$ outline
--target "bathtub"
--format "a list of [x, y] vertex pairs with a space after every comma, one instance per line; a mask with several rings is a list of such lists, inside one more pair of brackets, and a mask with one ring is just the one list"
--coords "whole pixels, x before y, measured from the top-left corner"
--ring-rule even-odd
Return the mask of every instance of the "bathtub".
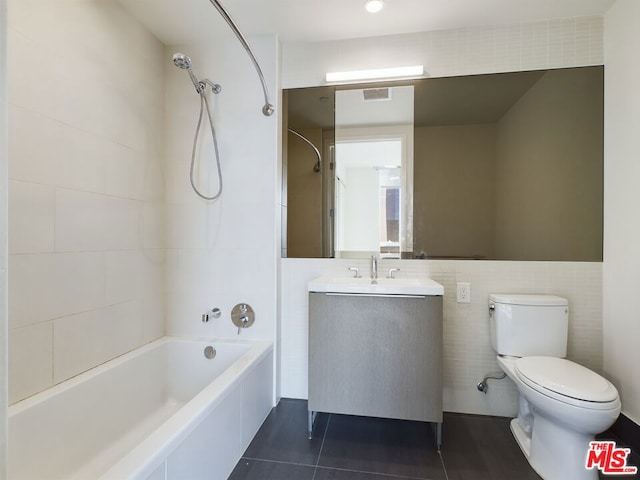
[[[226, 479], [271, 409], [273, 402], [273, 342], [257, 341], [205, 341], [165, 337], [15, 404], [9, 408], [9, 480], [78, 479]], [[205, 347], [215, 347], [215, 358], [205, 357]]]

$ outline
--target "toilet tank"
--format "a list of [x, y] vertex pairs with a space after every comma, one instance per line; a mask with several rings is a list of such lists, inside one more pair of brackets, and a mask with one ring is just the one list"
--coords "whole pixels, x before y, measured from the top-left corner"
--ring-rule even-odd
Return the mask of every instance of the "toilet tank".
[[550, 295], [534, 295], [490, 294], [489, 299], [489, 304], [491, 339], [492, 345], [497, 354], [520, 357], [537, 355], [565, 358], [567, 349], [568, 317], [568, 299]]

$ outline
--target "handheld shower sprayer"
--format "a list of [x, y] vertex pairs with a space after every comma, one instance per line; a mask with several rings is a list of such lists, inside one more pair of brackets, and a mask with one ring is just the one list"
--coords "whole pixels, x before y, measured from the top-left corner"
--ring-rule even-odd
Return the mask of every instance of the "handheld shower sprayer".
[[191, 70], [192, 66], [192, 62], [190, 58], [186, 55], [178, 52], [179, 53], [174, 53], [172, 58], [175, 65], [180, 68], [185, 69]]
[[220, 93], [221, 89], [220, 85], [213, 83], [210, 79], [198, 80], [192, 70], [192, 61], [188, 56], [182, 53], [174, 53], [172, 58], [175, 66], [182, 69], [186, 70], [198, 94], [202, 94], [208, 84], [211, 87], [213, 92], [217, 94]]
[[[188, 56], [182, 53], [174, 53], [172, 59], [174, 64], [179, 68], [186, 70], [200, 98], [200, 111], [194, 137], [193, 144], [190, 167], [190, 181], [192, 188], [197, 195], [203, 199], [208, 201], [215, 200], [221, 195], [223, 182], [219, 155], [217, 138], [210, 108], [205, 92], [207, 85], [211, 87], [212, 91], [216, 94], [220, 93], [221, 89], [220, 85], [214, 83], [208, 79], [198, 80], [192, 70], [192, 61]], [[199, 134], [205, 110], [206, 110], [213, 142], [213, 145], [218, 177], [218, 192], [211, 196], [207, 196], [200, 191], [196, 185], [195, 171], [196, 153]]]

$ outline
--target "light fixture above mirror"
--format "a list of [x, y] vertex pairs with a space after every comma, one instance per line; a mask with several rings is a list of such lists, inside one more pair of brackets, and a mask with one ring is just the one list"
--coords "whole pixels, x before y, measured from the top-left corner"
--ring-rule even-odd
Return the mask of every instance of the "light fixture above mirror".
[[385, 68], [361, 70], [333, 72], [327, 72], [325, 79], [329, 83], [380, 80], [385, 80], [407, 78], [415, 78], [424, 75], [424, 69], [423, 65], [414, 65], [412, 66], [406, 66]]

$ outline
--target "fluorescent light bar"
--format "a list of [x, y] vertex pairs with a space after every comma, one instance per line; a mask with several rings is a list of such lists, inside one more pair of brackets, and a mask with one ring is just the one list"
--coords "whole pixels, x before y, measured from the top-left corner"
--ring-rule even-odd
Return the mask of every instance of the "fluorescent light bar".
[[359, 80], [364, 80], [383, 79], [416, 76], [422, 76], [424, 73], [424, 69], [422, 65], [414, 66], [398, 67], [366, 70], [337, 72], [330, 72], [326, 73], [326, 82], [343, 82]]

